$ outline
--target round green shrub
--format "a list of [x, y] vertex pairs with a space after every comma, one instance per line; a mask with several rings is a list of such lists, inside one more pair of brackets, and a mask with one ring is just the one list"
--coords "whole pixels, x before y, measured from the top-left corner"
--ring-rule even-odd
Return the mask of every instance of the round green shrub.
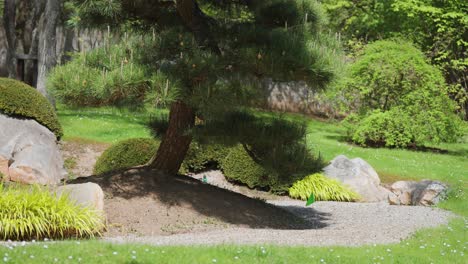
[[295, 182], [291, 188], [289, 188], [289, 193], [290, 197], [297, 198], [303, 200], [307, 200], [313, 193], [316, 200], [321, 201], [355, 201], [359, 199], [359, 195], [353, 191], [346, 187], [336, 180], [328, 178], [322, 174], [316, 173], [317, 174], [310, 175], [299, 181]]
[[58, 197], [50, 193], [48, 189], [37, 186], [22, 186], [9, 184], [7, 188], [0, 183], [0, 240], [5, 240], [9, 239], [16, 240], [30, 239], [57, 238], [69, 238], [92, 237], [99, 234], [104, 227], [104, 222], [101, 214], [89, 208], [82, 207], [71, 202], [65, 194]]
[[216, 144], [200, 144], [196, 142], [192, 142], [180, 170], [180, 173], [185, 174], [189, 172], [199, 172], [204, 170], [209, 167], [216, 168], [220, 169], [220, 161], [226, 157], [229, 152], [229, 148], [222, 145]]
[[[282, 156], [274, 155], [274, 157], [261, 153], [259, 159], [254, 158], [260, 154], [256, 152], [250, 147], [246, 145], [240, 144], [230, 147], [217, 144], [201, 144], [194, 142], [191, 145], [181, 168], [180, 173], [185, 174], [189, 172], [199, 172], [208, 169], [218, 169], [222, 170], [227, 180], [247, 185], [250, 188], [262, 188], [277, 193], [286, 193], [291, 185], [297, 180], [301, 178], [308, 173], [322, 169], [317, 167], [317, 160], [304, 159], [308, 164], [298, 165], [298, 161], [293, 162], [287, 159], [292, 157], [292, 153], [286, 153]], [[297, 159], [305, 158], [303, 152], [295, 148], [294, 154]], [[273, 162], [282, 163], [271, 166]]]
[[239, 182], [245, 184], [250, 188], [259, 187], [274, 187], [273, 177], [262, 166], [252, 159], [252, 158], [246, 151], [243, 145], [237, 145], [229, 150], [228, 154], [221, 160], [220, 164], [226, 178], [231, 181]]
[[423, 145], [429, 143], [454, 142], [463, 135], [463, 124], [461, 120], [455, 113], [455, 106], [452, 100], [447, 96], [447, 87], [440, 71], [435, 67], [429, 64], [422, 53], [410, 43], [399, 41], [391, 41], [386, 40], [373, 42], [367, 46], [363, 53], [351, 67], [351, 75], [346, 84], [346, 90], [357, 115], [347, 119], [349, 139], [360, 145], [369, 145], [393, 147], [406, 147], [410, 145]]
[[26, 84], [16, 80], [5, 78], [0, 78], [0, 112], [11, 116], [15, 116], [33, 119], [42, 125], [46, 127], [55, 134], [57, 138], [62, 137], [63, 131], [53, 107], [44, 96], [35, 89]]
[[94, 168], [94, 173], [98, 175], [110, 172], [113, 172], [126, 169], [137, 166], [146, 164], [152, 157], [155, 153], [160, 143], [158, 140], [146, 138], [137, 138], [133, 139], [130, 139], [118, 142], [107, 149], [98, 159]]

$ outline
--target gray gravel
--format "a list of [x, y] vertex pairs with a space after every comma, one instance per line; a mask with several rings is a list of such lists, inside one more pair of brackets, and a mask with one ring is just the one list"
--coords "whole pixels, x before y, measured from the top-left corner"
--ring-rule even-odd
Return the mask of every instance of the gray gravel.
[[450, 212], [435, 208], [412, 206], [392, 206], [385, 203], [351, 203], [329, 202], [317, 202], [308, 207], [304, 207], [304, 202], [293, 200], [267, 201], [281, 207], [309, 220], [326, 224], [324, 228], [303, 230], [283, 230], [265, 229], [233, 228], [197, 233], [189, 233], [166, 236], [144, 237], [123, 237], [105, 238], [105, 240], [118, 243], [135, 242], [156, 245], [205, 245], [228, 244], [266, 244], [320, 246], [340, 245], [345, 246], [357, 246], [369, 244], [379, 244], [396, 243], [408, 237], [419, 229], [439, 226], [448, 224], [449, 219], [455, 215]]

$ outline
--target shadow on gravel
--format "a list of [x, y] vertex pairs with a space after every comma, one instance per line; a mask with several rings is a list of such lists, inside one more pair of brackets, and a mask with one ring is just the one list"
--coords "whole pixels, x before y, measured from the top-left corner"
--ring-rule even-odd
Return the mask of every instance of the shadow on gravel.
[[[309, 208], [277, 206], [230, 191], [206, 184], [186, 176], [169, 176], [144, 168], [137, 168], [128, 171], [100, 176], [94, 176], [86, 178], [78, 178], [69, 183], [95, 182], [100, 185], [106, 194], [106, 199], [113, 199], [113, 197], [119, 197], [129, 200], [136, 198], [151, 197], [161, 211], [168, 207], [178, 210], [178, 222], [191, 219], [183, 219], [185, 215], [193, 215], [193, 211], [208, 217], [212, 217], [226, 223], [253, 228], [292, 229], [298, 230], [323, 228], [328, 225], [324, 222], [329, 218], [329, 214]], [[141, 208], [138, 212], [142, 212], [141, 221], [145, 221], [144, 213], [148, 208]], [[125, 208], [121, 208], [118, 213], [125, 214]], [[138, 206], [137, 202], [131, 206]]]

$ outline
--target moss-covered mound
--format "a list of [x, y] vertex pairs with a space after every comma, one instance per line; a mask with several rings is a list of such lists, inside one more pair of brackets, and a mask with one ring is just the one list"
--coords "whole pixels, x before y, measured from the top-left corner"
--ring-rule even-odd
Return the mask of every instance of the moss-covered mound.
[[145, 164], [150, 160], [159, 146], [160, 142], [154, 139], [142, 138], [135, 138], [121, 141], [113, 145], [109, 148], [100, 156], [95, 165], [94, 170], [94, 174], [102, 174], [126, 169]]
[[63, 135], [63, 131], [56, 114], [52, 106], [43, 95], [42, 95], [36, 90], [28, 85], [16, 80], [5, 78], [0, 78], [0, 113], [3, 113], [7, 115], [34, 119], [35, 120], [42, 125], [46, 127], [51, 131], [59, 138]]

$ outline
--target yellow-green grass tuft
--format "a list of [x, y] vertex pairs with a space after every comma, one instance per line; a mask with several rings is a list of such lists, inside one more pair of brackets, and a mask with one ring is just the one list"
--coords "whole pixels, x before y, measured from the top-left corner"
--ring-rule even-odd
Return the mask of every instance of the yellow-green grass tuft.
[[40, 94], [37, 90], [22, 82], [12, 79], [4, 78], [0, 78], [0, 112], [10, 116], [15, 116], [33, 119], [42, 125], [46, 127], [55, 134], [57, 138], [61, 138], [63, 134], [62, 128], [58, 120], [57, 116], [53, 107], [44, 96]]
[[322, 201], [355, 201], [359, 199], [359, 195], [342, 184], [336, 180], [325, 177], [323, 174], [317, 173], [308, 176], [301, 180], [294, 183], [292, 187], [289, 188], [289, 195], [293, 198], [297, 198], [303, 200], [307, 200], [313, 193], [315, 197], [315, 200]]
[[104, 223], [102, 214], [90, 208], [80, 206], [75, 204], [69, 200], [66, 194], [59, 197], [43, 187], [33, 185], [33, 186], [10, 185], [6, 186], [0, 183], [0, 239], [7, 240], [41, 239], [46, 238], [62, 239], [67, 238], [82, 238], [93, 237], [100, 234], [104, 227]]

